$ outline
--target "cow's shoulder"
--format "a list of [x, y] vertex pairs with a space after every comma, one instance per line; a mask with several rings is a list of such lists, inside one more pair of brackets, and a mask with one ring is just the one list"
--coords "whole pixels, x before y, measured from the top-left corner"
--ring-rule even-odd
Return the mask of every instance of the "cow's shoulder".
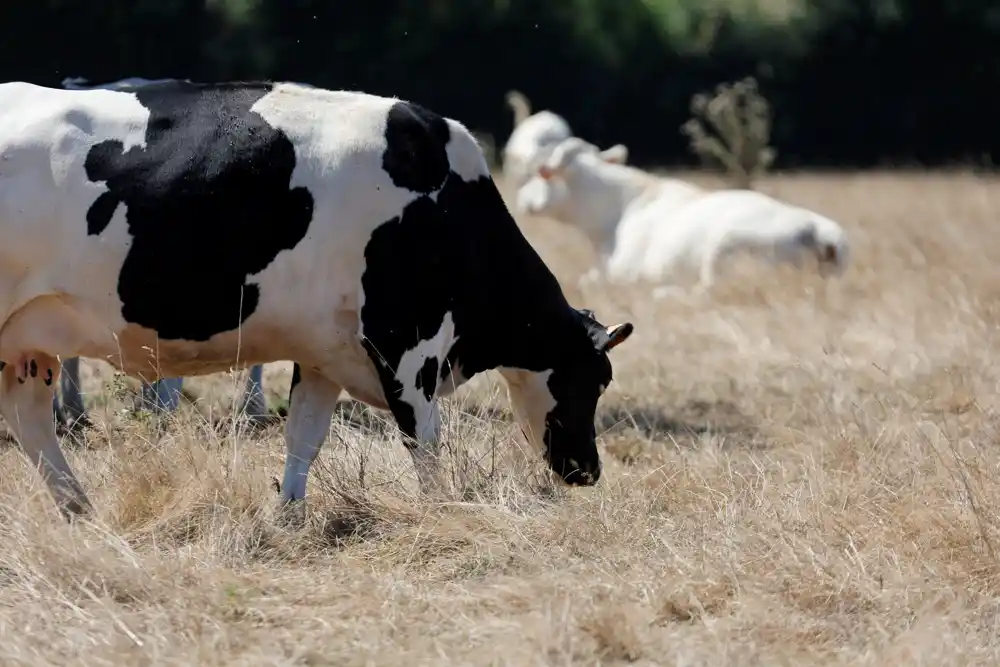
[[366, 267], [361, 279], [365, 299], [361, 315], [364, 334], [376, 342], [381, 356], [391, 368], [405, 350], [436, 335], [446, 314], [451, 313], [458, 338], [481, 326], [482, 312], [498, 291], [498, 281], [511, 282], [509, 272], [494, 276], [497, 257], [518, 266], [520, 271], [533, 271], [537, 260], [509, 212], [489, 172], [481, 146], [464, 125], [411, 102], [396, 101], [386, 115], [383, 167], [397, 186], [418, 193], [397, 215], [374, 229], [365, 248]]
[[385, 127], [385, 140], [386, 146], [381, 165], [397, 187], [424, 194], [440, 189], [450, 171], [447, 149], [451, 136], [450, 127], [443, 117], [415, 103], [400, 101], [393, 104], [388, 110]]
[[481, 146], [465, 126], [456, 120], [444, 117], [416, 103], [396, 100], [388, 110], [385, 127], [385, 151], [382, 162], [384, 168], [398, 187], [425, 194], [439, 190], [450, 173], [465, 181], [474, 181], [490, 175]]

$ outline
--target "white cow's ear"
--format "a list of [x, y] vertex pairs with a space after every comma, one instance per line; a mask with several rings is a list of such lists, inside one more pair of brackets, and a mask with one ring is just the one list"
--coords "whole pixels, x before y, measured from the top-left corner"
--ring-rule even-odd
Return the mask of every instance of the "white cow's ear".
[[600, 152], [599, 155], [602, 160], [606, 162], [618, 164], [623, 164], [627, 161], [629, 152], [627, 147], [623, 144], [619, 143]]
[[629, 322], [618, 324], [607, 328], [607, 340], [603, 345], [603, 351], [607, 352], [628, 339], [634, 330], [634, 325]]

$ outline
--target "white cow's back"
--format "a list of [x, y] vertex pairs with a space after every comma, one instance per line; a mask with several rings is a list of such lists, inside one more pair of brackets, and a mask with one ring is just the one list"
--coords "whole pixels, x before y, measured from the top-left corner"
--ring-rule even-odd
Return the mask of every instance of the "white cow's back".
[[732, 248], [762, 248], [794, 237], [795, 232], [805, 228], [810, 224], [813, 214], [806, 210], [790, 206], [765, 194], [748, 190], [720, 190], [706, 193], [673, 210], [671, 214], [660, 218], [659, 224], [651, 223], [646, 252], [641, 263], [643, 277], [649, 280], [660, 281], [670, 277], [672, 273], [699, 266], [705, 259], [707, 253]]
[[608, 260], [608, 275], [612, 280], [629, 282], [644, 278], [656, 280], [661, 277], [662, 272], [656, 262], [676, 264], [685, 259], [701, 230], [696, 227], [676, 224], [676, 216], [695, 199], [706, 196], [705, 192], [695, 186], [678, 180], [668, 179], [652, 187], [631, 202], [625, 209], [614, 231], [614, 252]]

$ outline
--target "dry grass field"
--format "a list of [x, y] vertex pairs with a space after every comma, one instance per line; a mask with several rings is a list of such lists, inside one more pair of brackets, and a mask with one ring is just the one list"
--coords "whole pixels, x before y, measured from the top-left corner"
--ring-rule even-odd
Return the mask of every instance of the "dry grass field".
[[[501, 384], [487, 375], [445, 403], [448, 489], [433, 499], [418, 494], [410, 460], [386, 416], [344, 399], [310, 484], [309, 520], [303, 529], [283, 529], [273, 520], [284, 453], [279, 424], [257, 435], [224, 420], [242, 377], [213, 376], [188, 383], [198, 400], [162, 425], [127, 415], [122, 382], [96, 363], [85, 368], [86, 390], [97, 426], [70, 455], [99, 511], [95, 525], [66, 526], [14, 445], [0, 449], [0, 664], [5, 665], [725, 665], [996, 665], [1000, 651], [1000, 182], [966, 173], [774, 176], [760, 188], [842, 220], [854, 243], [853, 265], [841, 281], [825, 283], [810, 273], [745, 264], [732, 270], [712, 297], [649, 300], [648, 289], [566, 288], [575, 303], [593, 308], [606, 324], [631, 319], [637, 333], [613, 353], [615, 381], [599, 406], [599, 440], [606, 472], [595, 489], [555, 487], [515, 438]], [[579, 235], [545, 219], [524, 219], [525, 231], [565, 284], [571, 285], [592, 257]], [[284, 399], [290, 376], [289, 364], [266, 367], [269, 401]]]

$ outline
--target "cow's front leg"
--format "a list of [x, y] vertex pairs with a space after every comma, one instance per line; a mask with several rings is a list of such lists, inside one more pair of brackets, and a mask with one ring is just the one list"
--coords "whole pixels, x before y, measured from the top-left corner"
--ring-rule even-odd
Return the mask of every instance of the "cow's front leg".
[[285, 429], [286, 457], [284, 476], [281, 492], [281, 501], [283, 506], [295, 501], [301, 501], [305, 498], [307, 477], [311, 466], [319, 452], [327, 434], [334, 409], [342, 388], [317, 372], [300, 366], [297, 362], [293, 368], [293, 374], [289, 397], [289, 411]]
[[435, 398], [425, 408], [421, 410], [415, 424], [415, 433], [409, 434], [403, 431], [403, 441], [411, 456], [420, 487], [422, 491], [428, 492], [438, 488], [440, 484], [440, 431], [441, 421], [439, 404]]
[[3, 365], [0, 374], [0, 412], [17, 439], [25, 455], [41, 474], [64, 517], [68, 519], [75, 515], [89, 513], [91, 505], [82, 487], [65, 458], [57, 440], [52, 411], [54, 389], [60, 373], [60, 365], [56, 358], [43, 353], [23, 353], [11, 363]]
[[441, 415], [436, 393], [440, 379], [440, 365], [437, 358], [424, 356], [418, 347], [404, 354], [394, 374], [382, 373], [383, 391], [389, 408], [396, 420], [403, 437], [403, 442], [410, 453], [421, 490], [427, 492], [437, 489], [439, 485]]
[[402, 354], [394, 372], [389, 361], [371, 352], [375, 347], [368, 343], [369, 353], [375, 363], [387, 406], [393, 415], [402, 434], [404, 443], [411, 455], [421, 489], [426, 492], [436, 488], [439, 480], [440, 436], [441, 421], [439, 404], [436, 395], [440, 381], [441, 365], [438, 357], [427, 355], [427, 346], [420, 344]]

